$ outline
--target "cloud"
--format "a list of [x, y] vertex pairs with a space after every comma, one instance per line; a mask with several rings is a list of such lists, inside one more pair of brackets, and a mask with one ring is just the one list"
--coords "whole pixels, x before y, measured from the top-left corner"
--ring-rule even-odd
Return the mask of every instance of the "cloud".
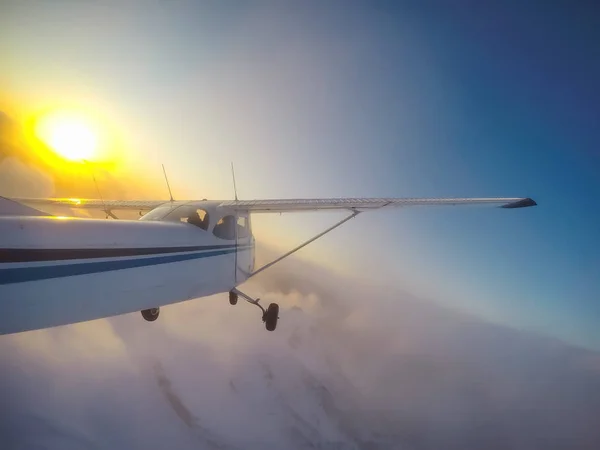
[[[600, 441], [597, 419], [600, 413], [600, 355], [547, 338], [482, 321], [407, 295], [387, 286], [367, 286], [291, 257], [248, 283], [244, 290], [261, 297], [263, 302], [278, 301], [282, 307], [280, 323], [274, 334], [263, 330], [258, 309], [243, 302], [232, 308], [223, 294], [162, 309], [159, 321], [147, 324], [137, 314], [0, 338], [0, 394], [4, 400], [0, 412], [0, 439], [11, 448], [42, 446], [46, 448], [169, 448], [178, 449], [363, 448], [392, 449], [524, 448], [598, 448]], [[259, 259], [272, 257], [263, 247]]]

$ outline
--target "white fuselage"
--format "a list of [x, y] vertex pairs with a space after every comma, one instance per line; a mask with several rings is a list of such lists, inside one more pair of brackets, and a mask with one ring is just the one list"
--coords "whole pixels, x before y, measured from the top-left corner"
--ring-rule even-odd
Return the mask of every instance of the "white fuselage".
[[[0, 217], [0, 334], [5, 334], [89, 320], [137, 311], [228, 291], [246, 280], [254, 265], [254, 239], [250, 233], [233, 240], [215, 236], [212, 231], [214, 224], [207, 231], [184, 222], [141, 220], [105, 220], [47, 217], [5, 217]], [[221, 216], [229, 212], [219, 211]]]

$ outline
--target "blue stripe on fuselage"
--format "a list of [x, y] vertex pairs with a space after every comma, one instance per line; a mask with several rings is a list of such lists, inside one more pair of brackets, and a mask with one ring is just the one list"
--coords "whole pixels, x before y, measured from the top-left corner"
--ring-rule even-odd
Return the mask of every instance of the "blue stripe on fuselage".
[[[11, 268], [0, 269], [0, 285], [34, 281], [98, 273], [110, 271], [127, 269], [172, 263], [223, 255], [234, 253], [237, 249], [233, 248], [224, 250], [207, 251], [200, 253], [192, 253], [137, 259], [118, 259], [107, 261], [78, 263], [48, 266]], [[251, 248], [248, 246], [240, 246], [237, 251], [241, 251]]]
[[129, 257], [145, 256], [147, 257], [196, 251], [207, 250], [222, 250], [235, 248], [235, 244], [222, 244], [220, 245], [186, 246], [170, 247], [155, 247], [127, 248], [115, 247], [93, 248], [61, 248], [57, 249], [47, 248], [0, 248], [0, 263], [33, 262], [43, 262], [106, 258]]

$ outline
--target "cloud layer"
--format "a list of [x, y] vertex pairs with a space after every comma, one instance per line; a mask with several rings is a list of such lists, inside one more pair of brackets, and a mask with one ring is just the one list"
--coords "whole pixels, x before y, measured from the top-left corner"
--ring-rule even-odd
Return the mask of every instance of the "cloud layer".
[[[159, 321], [145, 324], [138, 314], [0, 338], [0, 394], [3, 400], [0, 412], [0, 439], [11, 448], [169, 448], [246, 449], [295, 448], [452, 449], [458, 448], [519, 449], [599, 448], [600, 440], [597, 418], [600, 414], [600, 355], [553, 340], [487, 323], [387, 287], [367, 286], [292, 258], [268, 270], [245, 288], [266, 302], [277, 301], [282, 305], [280, 325], [273, 334], [263, 330], [258, 309], [244, 303], [232, 308], [224, 295], [163, 308]], [[262, 249], [263, 259], [271, 256]]]

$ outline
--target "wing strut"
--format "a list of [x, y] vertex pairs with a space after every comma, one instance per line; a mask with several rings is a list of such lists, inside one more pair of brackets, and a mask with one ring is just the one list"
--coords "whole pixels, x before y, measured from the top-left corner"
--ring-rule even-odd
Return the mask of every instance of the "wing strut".
[[[268, 331], [274, 331], [277, 325], [278, 320], [279, 306], [275, 303], [271, 303], [266, 310], [260, 303], [260, 299], [254, 299], [234, 287], [229, 293], [229, 298], [230, 304], [235, 305], [239, 295], [249, 303], [254, 305], [261, 309], [262, 313], [262, 319]], [[289, 256], [328, 233], [358, 215], [362, 211], [354, 210], [351, 214], [327, 229], [305, 242], [276, 259], [251, 273], [248, 278], [258, 274]]]
[[360, 214], [362, 212], [357, 210], [353, 210], [352, 214], [351, 214], [327, 229], [305, 242], [269, 263], [256, 270], [247, 277], [250, 278], [265, 270], [301, 249], [333, 230], [337, 228], [346, 222]]

